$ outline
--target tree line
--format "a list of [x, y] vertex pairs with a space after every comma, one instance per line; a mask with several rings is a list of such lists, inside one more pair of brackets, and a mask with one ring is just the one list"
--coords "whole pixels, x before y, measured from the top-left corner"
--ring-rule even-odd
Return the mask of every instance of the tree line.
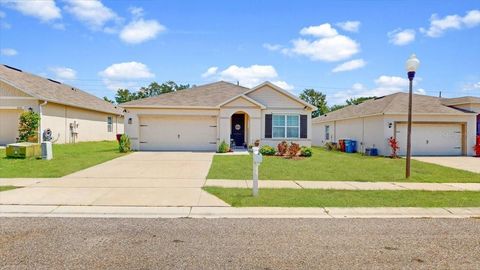
[[[140, 99], [183, 90], [191, 88], [191, 84], [178, 84], [173, 81], [167, 81], [161, 84], [154, 82], [145, 87], [141, 87], [138, 91], [131, 91], [128, 89], [118, 89], [115, 95], [114, 100], [110, 100], [108, 97], [104, 97], [104, 100], [109, 102], [118, 104]], [[357, 105], [367, 100], [375, 98], [376, 97], [360, 97], [347, 99], [343, 105], [338, 105], [328, 106], [326, 99], [326, 95], [321, 92], [314, 89], [304, 89], [302, 93], [298, 96], [303, 100], [317, 107], [319, 109], [311, 113], [313, 117], [317, 117], [326, 113], [340, 109], [350, 105]]]
[[360, 97], [347, 99], [343, 105], [338, 105], [328, 106], [326, 99], [326, 95], [321, 92], [314, 89], [306, 89], [298, 96], [303, 100], [317, 107], [319, 110], [312, 112], [312, 117], [314, 118], [332, 111], [338, 110], [350, 105], [356, 105], [360, 104], [365, 101], [375, 98], [376, 97]]

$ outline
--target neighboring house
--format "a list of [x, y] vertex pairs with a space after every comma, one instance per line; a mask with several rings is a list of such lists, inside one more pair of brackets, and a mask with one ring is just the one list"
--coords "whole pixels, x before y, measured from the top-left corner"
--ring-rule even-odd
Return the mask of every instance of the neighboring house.
[[242, 148], [259, 140], [263, 144], [274, 146], [284, 140], [307, 146], [311, 146], [311, 112], [317, 108], [269, 82], [264, 83], [251, 89], [222, 81], [179, 91], [125, 103], [119, 105], [126, 109], [125, 118], [125, 131], [130, 137], [133, 149], [138, 150], [182, 150], [215, 151], [222, 141]]
[[[313, 136], [313, 145], [321, 146], [328, 142], [337, 142], [341, 139], [351, 139], [357, 141], [357, 151], [364, 152], [366, 148], [377, 148], [380, 155], [390, 155], [391, 151], [387, 139], [394, 136], [400, 143], [399, 155], [406, 155], [406, 138], [408, 107], [408, 93], [397, 93], [389, 95], [369, 100], [358, 105], [351, 105], [339, 110], [328, 113], [312, 120]], [[413, 104], [412, 147], [412, 155], [473, 155], [473, 147], [476, 142], [476, 135], [480, 135], [480, 98], [474, 97], [448, 98], [440, 98], [423, 95], [413, 95]]]
[[0, 65], [0, 145], [16, 142], [18, 136], [19, 116], [23, 111], [32, 110], [41, 114], [41, 130], [51, 129], [55, 143], [68, 143], [84, 141], [114, 140], [117, 133], [123, 133], [123, 121], [122, 110], [114, 105], [74, 87], [59, 82], [34, 75], [6, 65]]

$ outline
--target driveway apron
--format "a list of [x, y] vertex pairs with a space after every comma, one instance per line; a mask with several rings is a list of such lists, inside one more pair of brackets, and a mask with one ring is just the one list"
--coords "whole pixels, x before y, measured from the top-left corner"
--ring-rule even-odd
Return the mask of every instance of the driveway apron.
[[77, 172], [61, 178], [46, 180], [26, 187], [0, 193], [0, 204], [55, 205], [138, 206], [229, 206], [225, 202], [202, 190], [207, 175], [213, 158], [214, 153], [188, 152], [136, 152]]

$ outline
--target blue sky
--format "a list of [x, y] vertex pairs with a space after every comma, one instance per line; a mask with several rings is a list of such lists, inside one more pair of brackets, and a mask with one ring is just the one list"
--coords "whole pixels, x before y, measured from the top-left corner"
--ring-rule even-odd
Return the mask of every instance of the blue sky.
[[436, 96], [442, 90], [443, 96], [480, 95], [480, 1], [134, 1], [52, 0], [32, 1], [0, 0], [0, 36], [1, 62], [44, 76], [71, 84], [98, 96], [113, 97], [116, 88], [125, 87], [134, 90], [153, 81], [173, 80], [179, 83], [201, 84], [222, 79], [250, 86], [269, 80], [297, 94], [305, 88], [313, 88], [326, 93], [330, 105], [342, 103], [346, 98], [365, 95], [382, 95], [405, 90], [407, 84], [404, 63], [411, 53], [416, 53], [421, 62], [415, 86], [417, 92]]

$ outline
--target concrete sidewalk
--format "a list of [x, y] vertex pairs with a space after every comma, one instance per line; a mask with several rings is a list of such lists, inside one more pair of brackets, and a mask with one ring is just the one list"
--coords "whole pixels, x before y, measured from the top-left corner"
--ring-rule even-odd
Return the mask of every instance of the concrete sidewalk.
[[[270, 180], [259, 180], [259, 188], [280, 188], [303, 189], [326, 189], [349, 190], [415, 190], [438, 191], [480, 191], [480, 183], [426, 183], [404, 182], [367, 182], [345, 181], [316, 181]], [[208, 179], [204, 186], [231, 188], [252, 188], [252, 180], [216, 180]]]
[[36, 205], [0, 205], [0, 217], [81, 217], [104, 218], [480, 218], [480, 208], [427, 208], [405, 207], [391, 207], [365, 208], [361, 207], [349, 208], [337, 208], [333, 207], [319, 208], [296, 208], [274, 207], [247, 207], [243, 208], [225, 207], [123, 207], [101, 206], [58, 206]]

